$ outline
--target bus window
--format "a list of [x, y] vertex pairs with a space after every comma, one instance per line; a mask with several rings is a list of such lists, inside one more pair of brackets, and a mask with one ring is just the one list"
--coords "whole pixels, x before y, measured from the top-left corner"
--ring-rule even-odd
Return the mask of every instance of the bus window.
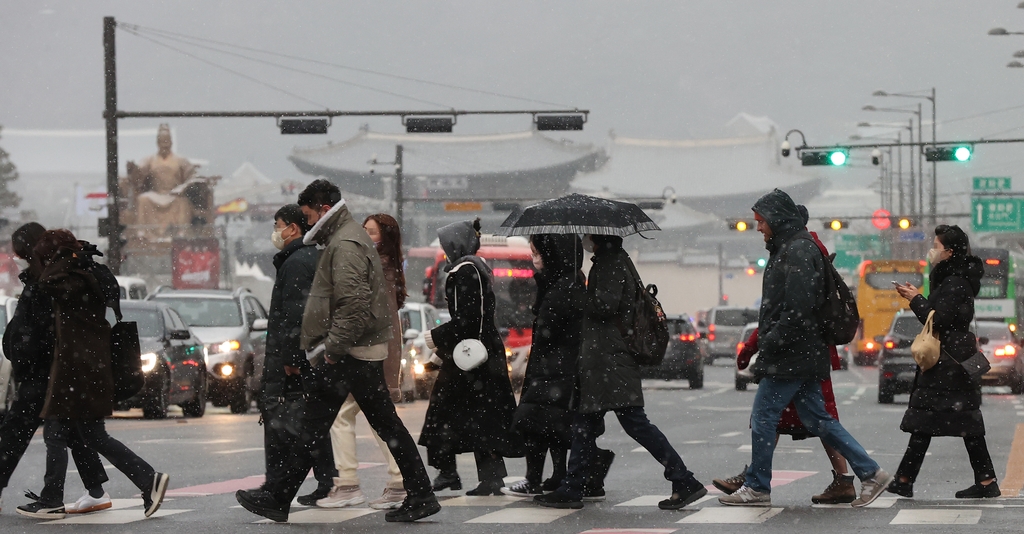
[[895, 281], [900, 285], [904, 285], [908, 283], [916, 287], [921, 287], [923, 280], [923, 274], [910, 272], [878, 272], [865, 274], [864, 282], [873, 289], [880, 290], [893, 290], [892, 282]]
[[906, 301], [900, 298], [892, 283], [894, 281], [902, 285], [908, 283], [920, 288], [925, 282], [924, 266], [919, 261], [907, 260], [868, 260], [860, 266], [856, 295], [857, 306], [861, 319], [861, 328], [851, 347], [855, 348], [853, 361], [860, 366], [871, 362], [877, 357], [880, 347], [876, 338], [887, 333], [897, 312], [902, 308], [907, 306]]

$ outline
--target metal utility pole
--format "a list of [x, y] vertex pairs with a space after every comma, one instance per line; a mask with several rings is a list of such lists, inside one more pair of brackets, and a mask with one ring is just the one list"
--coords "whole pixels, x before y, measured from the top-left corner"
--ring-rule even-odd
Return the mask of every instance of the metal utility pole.
[[[906, 212], [905, 211], [904, 188], [902, 170], [902, 146], [897, 146], [897, 157], [898, 161], [897, 165], [898, 187], [898, 194], [899, 210], [901, 214]], [[897, 143], [902, 143], [902, 131], [897, 131]]]
[[723, 277], [724, 275], [723, 271], [724, 265], [723, 243], [719, 242], [717, 246], [718, 258], [718, 305], [726, 305], [724, 297]]
[[116, 22], [114, 17], [104, 17], [104, 27], [103, 36], [105, 79], [105, 107], [104, 116], [106, 124], [107, 191], [107, 203], [108, 215], [107, 219], [108, 239], [107, 265], [115, 275], [119, 274], [122, 257], [119, 202], [118, 161], [117, 89], [116, 68], [116, 51], [115, 42]]
[[403, 205], [404, 201], [403, 180], [403, 145], [396, 145], [395, 166], [395, 192], [396, 214], [396, 220], [400, 229], [403, 229]]
[[[930, 206], [930, 224], [933, 226], [937, 224], [937, 195], [936, 162], [932, 161], [931, 189]], [[931, 90], [932, 118], [932, 147], [935, 148], [936, 144], [936, 91], [934, 87]]]
[[[913, 149], [912, 146], [909, 150], [909, 176], [910, 180], [909, 185], [909, 201], [911, 214], [916, 214], [918, 202], [916, 199], [917, 197], [915, 193], [915, 183], [914, 160]], [[910, 143], [914, 142], [913, 118], [909, 119], [908, 132], [909, 130]]]

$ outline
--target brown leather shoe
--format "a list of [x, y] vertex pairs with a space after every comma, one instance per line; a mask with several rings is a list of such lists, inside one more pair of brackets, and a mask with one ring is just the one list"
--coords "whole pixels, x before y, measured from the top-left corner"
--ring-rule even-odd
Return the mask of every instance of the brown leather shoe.
[[817, 504], [845, 504], [853, 502], [857, 496], [856, 490], [854, 484], [854, 476], [850, 475], [841, 475], [832, 469], [834, 479], [822, 494], [812, 496], [812, 503]]
[[724, 479], [713, 479], [712, 484], [719, 490], [727, 495], [731, 495], [744, 485], [747, 476], [745, 476], [748, 466], [744, 466], [743, 470], [738, 475]]

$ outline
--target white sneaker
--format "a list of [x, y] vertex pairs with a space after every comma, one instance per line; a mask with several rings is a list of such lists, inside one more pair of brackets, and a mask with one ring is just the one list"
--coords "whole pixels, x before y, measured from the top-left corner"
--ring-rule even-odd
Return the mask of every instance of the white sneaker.
[[358, 505], [367, 501], [359, 486], [334, 486], [327, 497], [316, 501], [317, 506], [323, 508], [340, 508]]
[[92, 497], [87, 491], [75, 503], [66, 505], [64, 510], [69, 514], [80, 514], [93, 512], [108, 509], [112, 507], [112, 502], [110, 496], [105, 492], [101, 497], [97, 498]]
[[872, 503], [880, 495], [885, 491], [894, 478], [880, 467], [871, 478], [862, 481], [860, 497], [851, 503], [851, 507], [865, 507]]
[[403, 489], [386, 488], [380, 498], [369, 502], [369, 507], [375, 509], [381, 510], [398, 509], [404, 502], [407, 495], [406, 491]]
[[730, 495], [724, 495], [718, 498], [719, 504], [730, 506], [770, 507], [771, 507], [771, 497], [769, 492], [759, 492], [745, 485]]

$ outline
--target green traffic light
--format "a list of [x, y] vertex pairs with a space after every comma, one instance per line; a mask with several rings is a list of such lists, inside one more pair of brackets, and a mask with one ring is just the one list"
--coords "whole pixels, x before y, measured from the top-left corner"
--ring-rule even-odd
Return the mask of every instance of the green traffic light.
[[767, 263], [767, 259], [763, 258], [759, 258], [756, 263], [758, 267], [763, 268], [765, 267]]
[[962, 162], [967, 161], [971, 158], [972, 154], [971, 149], [967, 147], [962, 146], [954, 149], [953, 155], [956, 160]]
[[847, 160], [847, 154], [841, 151], [836, 151], [829, 154], [829, 161], [832, 165], [837, 166], [841, 166], [845, 164]]

